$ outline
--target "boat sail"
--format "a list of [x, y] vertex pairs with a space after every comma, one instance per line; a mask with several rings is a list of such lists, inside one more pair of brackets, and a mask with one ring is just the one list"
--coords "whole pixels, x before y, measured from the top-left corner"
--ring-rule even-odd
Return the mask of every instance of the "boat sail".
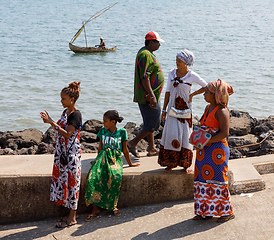
[[82, 27], [78, 30], [69, 43], [69, 46], [70, 50], [76, 53], [85, 53], [98, 52], [102, 52], [115, 51], [117, 46], [110, 48], [93, 47], [89, 47], [87, 46], [86, 33], [85, 33], [86, 47], [79, 47], [75, 45], [72, 44], [77, 38], [81, 33], [84, 29], [84, 33], [85, 31], [85, 27], [87, 23], [95, 19], [108, 10], [117, 4], [118, 2], [115, 3], [99, 11], [90, 17], [87, 21], [83, 22], [83, 23]]

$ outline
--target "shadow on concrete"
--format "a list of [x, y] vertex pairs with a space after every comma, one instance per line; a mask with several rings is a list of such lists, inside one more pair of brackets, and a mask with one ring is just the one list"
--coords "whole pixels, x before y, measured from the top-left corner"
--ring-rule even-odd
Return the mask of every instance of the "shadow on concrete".
[[154, 214], [159, 211], [160, 211], [165, 208], [170, 208], [177, 204], [176, 202], [173, 203], [153, 205], [142, 206], [129, 208], [120, 209], [120, 210], [122, 214], [118, 217], [114, 217], [111, 211], [104, 210], [101, 212], [99, 217], [95, 218], [90, 222], [85, 223], [83, 219], [80, 223], [83, 224], [71, 235], [75, 237], [79, 236], [78, 237], [89, 234], [99, 229], [108, 228], [125, 223], [127, 223], [135, 220], [139, 218]]
[[[122, 214], [118, 217], [113, 216], [112, 211], [102, 209], [100, 214], [90, 222], [86, 222], [83, 220], [87, 217], [87, 213], [81, 214], [77, 220], [78, 224], [67, 229], [70, 231], [72, 231], [71, 236], [75, 237], [88, 235], [99, 229], [107, 228], [129, 222], [141, 217], [156, 213], [164, 208], [170, 208], [177, 204], [176, 202], [166, 204], [152, 205], [137, 207], [120, 209]], [[7, 235], [1, 238], [1, 240], [10, 239], [33, 239], [40, 238], [48, 236], [55, 238], [54, 234], [60, 231], [64, 230], [64, 228], [56, 228], [55, 225], [57, 221], [57, 217], [56, 219], [48, 219], [41, 221], [20, 223], [16, 224], [12, 224], [0, 226], [0, 235], [1, 237], [1, 231], [11, 230], [15, 233]], [[77, 228], [75, 232], [73, 228]], [[90, 211], [92, 210], [90, 207]]]
[[221, 223], [217, 223], [215, 219], [203, 221], [204, 220], [195, 221], [191, 218], [182, 222], [160, 229], [159, 230], [155, 232], [150, 234], [147, 232], [140, 233], [140, 234], [130, 239], [132, 240], [151, 239], [156, 239], [158, 240], [165, 239], [163, 240], [181, 239], [184, 237], [192, 235], [199, 233], [205, 232], [218, 226]]

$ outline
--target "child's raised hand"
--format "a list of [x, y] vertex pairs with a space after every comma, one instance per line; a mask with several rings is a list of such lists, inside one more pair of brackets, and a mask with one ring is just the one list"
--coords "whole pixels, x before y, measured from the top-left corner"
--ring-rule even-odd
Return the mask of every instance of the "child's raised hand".
[[131, 163], [133, 164], [129, 166], [131, 167], [136, 167], [140, 165], [139, 163]]
[[44, 122], [45, 123], [51, 123], [52, 121], [52, 120], [49, 115], [47, 111], [45, 109], [45, 112], [40, 112], [40, 115]]

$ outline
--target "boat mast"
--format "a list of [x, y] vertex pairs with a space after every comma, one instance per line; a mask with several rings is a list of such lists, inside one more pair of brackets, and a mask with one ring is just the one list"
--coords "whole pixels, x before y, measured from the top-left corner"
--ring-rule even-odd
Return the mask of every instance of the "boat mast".
[[87, 43], [86, 32], [84, 22], [82, 22], [84, 26], [84, 30], [85, 36], [86, 47], [88, 47]]
[[82, 26], [73, 37], [70, 42], [73, 43], [80, 34], [85, 27], [86, 24], [91, 21], [98, 17], [105, 12], [111, 8], [119, 2], [117, 2], [112, 5], [103, 9], [96, 13], [92, 16], [85, 22], [84, 21]]

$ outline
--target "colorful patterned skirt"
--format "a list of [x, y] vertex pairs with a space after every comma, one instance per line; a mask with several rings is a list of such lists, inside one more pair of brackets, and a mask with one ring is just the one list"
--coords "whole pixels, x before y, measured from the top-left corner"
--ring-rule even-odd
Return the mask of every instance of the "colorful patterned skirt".
[[[73, 210], [77, 210], [78, 204], [80, 187], [81, 175], [81, 155], [79, 151], [75, 153], [69, 155], [69, 163], [65, 166], [61, 164], [57, 149], [55, 152], [53, 169], [52, 176], [52, 180], [50, 190], [50, 201], [57, 203], [57, 207], [61, 205], [68, 208]], [[80, 150], [80, 143], [77, 145], [79, 146], [78, 150]]]
[[110, 210], [114, 210], [117, 206], [119, 196], [122, 177], [123, 171], [123, 162], [121, 152], [116, 150], [112, 150], [110, 148], [101, 151], [98, 155], [92, 165], [87, 176], [85, 199], [87, 205], [93, 204], [99, 207]]
[[[192, 164], [193, 152], [193, 146], [189, 142], [189, 138], [192, 132], [192, 118], [188, 119], [175, 118], [168, 115], [167, 116], [165, 124], [162, 134], [160, 149], [159, 151], [158, 164], [162, 166], [166, 166], [170, 168], [174, 168], [180, 166], [185, 168], [189, 168]], [[183, 98], [177, 97], [175, 100], [175, 108], [182, 110], [188, 109], [187, 105]]]
[[177, 151], [164, 149], [164, 146], [160, 145], [160, 148], [158, 160], [158, 164], [162, 166], [166, 166], [170, 168], [174, 168], [178, 166], [184, 167], [186, 169], [190, 167], [192, 163], [193, 154], [192, 150], [187, 149], [182, 147], [180, 151]]
[[233, 210], [228, 184], [228, 168], [229, 150], [228, 143], [226, 139], [222, 141], [206, 145], [203, 149], [198, 149], [196, 155], [196, 159], [194, 175], [194, 203], [195, 215], [206, 216], [224, 216], [228, 215], [233, 214]]

